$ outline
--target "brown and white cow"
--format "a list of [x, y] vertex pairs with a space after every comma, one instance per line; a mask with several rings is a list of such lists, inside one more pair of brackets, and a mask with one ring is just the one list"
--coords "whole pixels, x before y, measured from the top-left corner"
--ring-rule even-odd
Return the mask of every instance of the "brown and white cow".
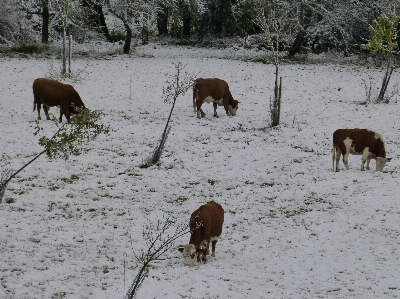
[[348, 162], [348, 158], [349, 154], [362, 155], [362, 161], [361, 170], [364, 170], [365, 161], [367, 161], [366, 169], [369, 170], [369, 164], [371, 159], [376, 159], [376, 171], [382, 171], [386, 164], [392, 158], [386, 158], [386, 155], [383, 138], [379, 133], [366, 129], [360, 129], [356, 128], [354, 129], [338, 129], [333, 134], [333, 148], [332, 150], [333, 170], [335, 170], [335, 159], [336, 161], [336, 172], [339, 172], [339, 162], [341, 154], [343, 155], [343, 162], [345, 165], [347, 170], [349, 169]]
[[184, 260], [184, 264], [187, 266], [193, 266], [196, 260], [206, 262], [209, 254], [209, 245], [212, 244], [212, 256], [215, 257], [215, 250], [216, 244], [222, 232], [224, 217], [224, 210], [221, 205], [213, 201], [211, 201], [206, 204], [201, 206], [191, 214], [189, 225], [191, 235], [189, 243], [178, 248], [183, 254]]
[[218, 117], [217, 112], [217, 106], [224, 106], [227, 115], [236, 115], [238, 107], [239, 102], [233, 99], [227, 83], [223, 80], [216, 78], [199, 78], [195, 80], [193, 87], [193, 107], [195, 114], [197, 111], [197, 117], [200, 118], [206, 115], [201, 108], [201, 107], [204, 102], [209, 103], [213, 102], [214, 112], [214, 117]]
[[62, 122], [62, 115], [64, 114], [68, 122], [70, 122], [70, 115], [78, 113], [73, 107], [78, 107], [84, 109], [86, 108], [82, 101], [77, 91], [71, 85], [62, 83], [57, 81], [45, 78], [39, 78], [34, 80], [33, 85], [33, 92], [34, 98], [33, 111], [38, 110], [38, 120], [42, 119], [41, 118], [40, 113], [41, 106], [43, 103], [43, 109], [48, 120], [50, 119], [48, 112], [49, 107], [56, 106], [60, 106], [60, 113], [59, 122]]

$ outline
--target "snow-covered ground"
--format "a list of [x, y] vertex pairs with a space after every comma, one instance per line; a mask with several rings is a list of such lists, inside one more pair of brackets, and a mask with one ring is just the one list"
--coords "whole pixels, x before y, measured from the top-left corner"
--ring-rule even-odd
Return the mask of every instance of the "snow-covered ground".
[[[142, 235], [145, 225], [153, 225], [169, 216], [178, 223], [187, 223], [191, 212], [212, 199], [225, 208], [225, 223], [215, 258], [191, 268], [185, 267], [179, 252], [172, 250], [160, 261], [152, 264], [136, 298], [400, 298], [400, 199], [399, 170], [400, 110], [395, 98], [390, 104], [365, 105], [365, 80], [373, 79], [379, 87], [384, 70], [350, 65], [312, 64], [283, 64], [280, 71], [283, 81], [281, 124], [278, 129], [269, 130], [269, 105], [274, 79], [274, 66], [247, 61], [247, 57], [257, 54], [238, 50], [209, 50], [186, 47], [148, 46], [138, 50], [139, 56], [111, 56], [104, 60], [82, 59], [73, 62], [73, 70], [83, 79], [73, 84], [88, 108], [101, 110], [106, 114], [100, 121], [110, 125], [111, 131], [88, 144], [89, 153], [66, 160], [50, 161], [43, 155], [10, 182], [0, 207], [0, 298], [123, 298], [138, 269], [134, 257], [147, 247]], [[0, 164], [2, 168], [18, 169], [42, 149], [38, 144], [39, 136], [34, 136], [36, 112], [32, 112], [33, 100], [31, 85], [35, 78], [48, 76], [58, 64], [57, 60], [2, 58], [0, 62]], [[206, 117], [200, 120], [193, 113], [191, 92], [179, 98], [172, 117], [172, 127], [160, 165], [144, 169], [138, 168], [150, 155], [163, 131], [171, 105], [163, 102], [162, 89], [175, 70], [173, 65], [182, 62], [187, 72], [202, 77], [218, 77], [227, 81], [235, 99], [241, 101], [237, 116], [227, 118], [222, 107], [218, 108], [220, 119], [212, 116], [212, 105], [203, 105]], [[393, 159], [382, 172], [360, 171], [361, 156], [350, 156], [350, 170], [334, 173], [332, 169], [332, 134], [337, 128], [373, 128], [385, 138], [387, 155]], [[49, 137], [58, 129], [52, 121], [41, 120], [42, 134]], [[176, 246], [188, 242], [189, 234], [177, 240]], [[395, 72], [390, 83], [396, 84], [400, 78]], [[52, 107], [51, 112], [57, 116], [58, 110]]]

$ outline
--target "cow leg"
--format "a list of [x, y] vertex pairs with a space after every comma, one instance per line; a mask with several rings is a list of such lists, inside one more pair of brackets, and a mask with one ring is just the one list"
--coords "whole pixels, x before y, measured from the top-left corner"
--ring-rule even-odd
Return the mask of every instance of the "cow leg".
[[215, 252], [217, 240], [213, 240], [215, 241], [212, 241], [212, 255], [211, 253], [212, 257], [215, 257]]
[[43, 109], [45, 113], [47, 121], [48, 120], [50, 120], [50, 117], [48, 112], [49, 108], [50, 107], [44, 104], [43, 105]]
[[41, 120], [40, 112], [41, 108], [41, 102], [39, 101], [35, 102], [37, 103], [38, 119], [39, 120]]
[[197, 118], [201, 119], [203, 117], [206, 115], [202, 109], [200, 108], [198, 108], [197, 113]]
[[224, 108], [226, 112], [227, 116], [230, 116], [229, 109], [228, 110], [228, 105], [224, 105]]
[[208, 260], [207, 255], [207, 251], [209, 254], [209, 249], [207, 248], [203, 250], [202, 256], [202, 260], [205, 264]]
[[[364, 148], [362, 156], [362, 160], [361, 171], [364, 171], [364, 165], [365, 163], [368, 159], [370, 154], [369, 152], [369, 148], [367, 147], [365, 148]], [[367, 163], [367, 168], [369, 171], [369, 160]]]
[[197, 99], [196, 101], [195, 92], [194, 90], [193, 99], [193, 105], [194, 113], [196, 113]]
[[61, 124], [62, 120], [62, 115], [64, 114], [66, 118], [68, 123], [70, 123], [70, 114], [69, 107], [64, 105], [60, 106], [60, 114], [59, 121]]
[[213, 102], [214, 112], [214, 117], [218, 117], [216, 118], [220, 117], [217, 115], [217, 108], [218, 104], [215, 102]]
[[332, 170], [335, 171], [335, 158], [336, 150], [335, 145], [332, 149], [332, 158], [333, 166]]
[[336, 157], [335, 155], [336, 165], [336, 172], [339, 172], [339, 164], [341, 153], [340, 149], [338, 148], [333, 149], [336, 151]]
[[[206, 115], [202, 109], [201, 110], [202, 103], [199, 99], [198, 101], [198, 97], [196, 100], [197, 112], [197, 118], [201, 118], [205, 116]], [[195, 104], [195, 100], [194, 98], [194, 102]]]
[[349, 170], [348, 159], [349, 156], [349, 152], [346, 152], [343, 156], [343, 163], [344, 163], [347, 170]]
[[63, 122], [62, 121], [62, 117], [63, 113], [61, 109], [60, 110], [59, 123]]
[[369, 170], [370, 170], [370, 166], [369, 166], [371, 159], [372, 158], [368, 158], [367, 161], [366, 169]]

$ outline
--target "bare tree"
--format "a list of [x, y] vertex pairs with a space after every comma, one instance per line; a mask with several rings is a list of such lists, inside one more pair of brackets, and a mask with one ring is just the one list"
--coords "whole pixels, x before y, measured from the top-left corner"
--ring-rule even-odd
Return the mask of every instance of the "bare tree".
[[171, 119], [172, 114], [176, 101], [179, 96], [183, 96], [193, 85], [194, 79], [195, 81], [195, 76], [184, 71], [184, 67], [181, 62], [179, 62], [174, 64], [176, 72], [173, 76], [172, 80], [166, 81], [167, 85], [164, 89], [163, 87], [164, 101], [166, 103], [172, 102], [172, 106], [170, 112], [164, 131], [160, 139], [159, 144], [155, 149], [152, 156], [150, 160], [143, 164], [141, 167], [145, 168], [155, 164], [159, 161], [163, 151], [170, 129], [169, 123]]
[[188, 225], [175, 225], [177, 224], [168, 217], [163, 221], [158, 220], [156, 224], [152, 225], [153, 224], [146, 225], [143, 231], [143, 237], [146, 243], [146, 249], [143, 249], [140, 253], [136, 254], [134, 252], [135, 259], [139, 269], [136, 277], [124, 298], [127, 299], [132, 299], [136, 293], [142, 281], [147, 275], [150, 263], [161, 260], [162, 256], [173, 247], [175, 240], [189, 232]]
[[[281, 96], [282, 88], [282, 77], [279, 77], [280, 55], [280, 44], [282, 41], [283, 32], [284, 28], [281, 26], [282, 20], [286, 17], [287, 7], [280, 2], [274, 3], [267, 5], [259, 5], [257, 12], [256, 25], [261, 28], [263, 35], [263, 39], [267, 49], [272, 55], [273, 64], [275, 65], [275, 78], [276, 76], [274, 91], [274, 97], [270, 104], [271, 126], [272, 127], [278, 126], [280, 122]], [[267, 58], [268, 52], [266, 56]]]
[[155, 26], [157, 21], [157, 13], [160, 8], [158, 0], [102, 0], [103, 5], [116, 17], [123, 23], [126, 31], [125, 41], [123, 51], [125, 54], [129, 54], [131, 45], [133, 31], [136, 29], [141, 32], [142, 45], [148, 43], [150, 27]]

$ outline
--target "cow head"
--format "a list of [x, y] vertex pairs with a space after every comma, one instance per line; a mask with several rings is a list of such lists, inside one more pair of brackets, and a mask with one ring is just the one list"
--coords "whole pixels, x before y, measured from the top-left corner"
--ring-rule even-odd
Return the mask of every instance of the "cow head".
[[235, 100], [232, 99], [229, 104], [228, 106], [228, 110], [230, 114], [230, 115], [235, 116], [237, 112], [239, 101]]
[[392, 158], [387, 158], [379, 157], [374, 158], [376, 159], [376, 171], [383, 171], [383, 169], [385, 166], [387, 162], [391, 161]]
[[183, 253], [184, 261], [185, 266], [190, 266], [191, 268], [194, 264], [197, 258], [197, 252], [194, 244], [187, 244], [179, 247], [178, 250]]
[[178, 250], [183, 253], [184, 261], [184, 265], [187, 266], [191, 267], [195, 265], [196, 260], [200, 262], [201, 260], [206, 261], [205, 254], [206, 256], [206, 248], [202, 249], [198, 248], [196, 249], [195, 245], [191, 244], [185, 244], [187, 245], [183, 245], [179, 246]]

